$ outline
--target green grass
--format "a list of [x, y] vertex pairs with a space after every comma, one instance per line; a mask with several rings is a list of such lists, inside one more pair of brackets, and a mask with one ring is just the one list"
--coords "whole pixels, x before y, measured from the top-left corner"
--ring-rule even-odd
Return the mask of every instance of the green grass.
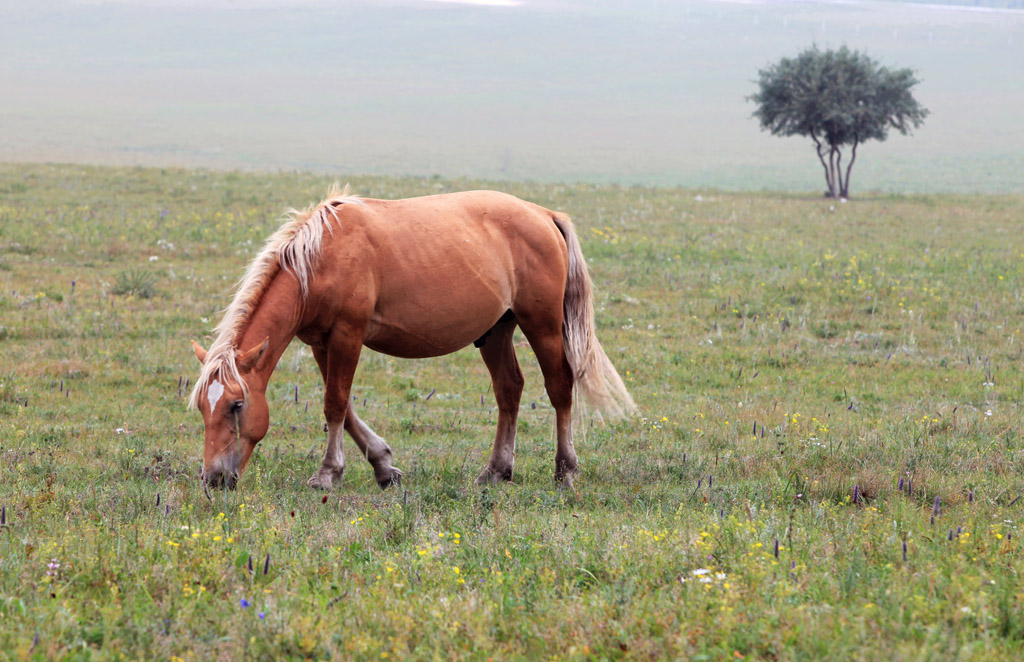
[[[403, 488], [381, 493], [352, 443], [344, 483], [326, 497], [305, 487], [322, 453], [321, 384], [309, 351], [298, 342], [282, 358], [268, 392], [272, 426], [236, 491], [205, 498], [198, 484], [203, 421], [184, 405], [197, 366], [188, 341], [210, 331], [245, 266], [286, 209], [317, 200], [331, 181], [310, 175], [247, 175], [198, 171], [3, 165], [0, 173], [0, 412], [0, 657], [12, 659], [710, 659], [1017, 659], [1024, 642], [1019, 521], [1024, 505], [1024, 441], [1020, 429], [1024, 246], [1022, 197], [886, 196], [835, 204], [815, 197], [686, 190], [359, 177], [351, 180], [355, 192], [385, 198], [492, 185], [574, 215], [596, 284], [599, 336], [642, 409], [636, 419], [587, 429], [577, 443], [583, 472], [573, 493], [554, 485], [553, 417], [529, 346], [518, 347], [526, 378], [514, 483], [485, 489], [471, 483], [486, 460], [497, 416], [484, 366], [472, 347], [440, 360], [413, 362], [365, 352], [354, 390], [364, 418], [389, 441], [407, 478]], [[152, 298], [113, 294], [119, 274], [141, 269], [159, 279]]]

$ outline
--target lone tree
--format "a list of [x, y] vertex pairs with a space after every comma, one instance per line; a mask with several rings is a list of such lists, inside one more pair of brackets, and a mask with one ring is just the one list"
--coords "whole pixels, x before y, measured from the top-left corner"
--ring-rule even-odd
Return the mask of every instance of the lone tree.
[[[761, 128], [779, 136], [803, 135], [811, 138], [824, 171], [827, 185], [826, 197], [848, 197], [851, 172], [860, 144], [872, 138], [884, 142], [891, 127], [906, 135], [921, 124], [929, 112], [912, 97], [911, 88], [919, 82], [910, 69], [889, 70], [862, 53], [846, 48], [822, 51], [815, 46], [792, 58], [785, 58], [765, 69], [759, 71], [758, 92], [747, 98], [759, 106], [753, 115], [759, 119]], [[842, 160], [847, 145], [851, 148], [844, 175]]]

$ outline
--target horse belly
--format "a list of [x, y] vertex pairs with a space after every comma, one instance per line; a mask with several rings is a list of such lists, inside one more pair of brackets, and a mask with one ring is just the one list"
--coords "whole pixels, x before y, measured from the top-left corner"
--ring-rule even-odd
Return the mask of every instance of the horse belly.
[[483, 336], [510, 307], [510, 286], [503, 283], [462, 280], [446, 282], [431, 288], [430, 283], [423, 283], [407, 296], [387, 297], [379, 301], [371, 319], [364, 343], [373, 350], [404, 358], [422, 358], [445, 355], [459, 350]]
[[487, 200], [472, 202], [481, 196], [468, 195], [451, 198], [414, 200], [393, 206], [391, 221], [374, 225], [376, 251], [382, 266], [377, 269], [376, 303], [364, 344], [373, 349], [401, 357], [417, 358], [443, 355], [459, 350], [483, 336], [512, 305], [515, 293], [517, 254], [514, 246], [520, 243], [521, 226], [509, 220], [524, 213], [519, 200], [513, 205], [503, 197], [496, 203]]

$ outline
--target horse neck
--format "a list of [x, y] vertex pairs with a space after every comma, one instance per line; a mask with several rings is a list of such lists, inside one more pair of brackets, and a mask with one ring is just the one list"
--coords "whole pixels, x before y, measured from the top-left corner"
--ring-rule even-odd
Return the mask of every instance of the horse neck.
[[279, 272], [266, 288], [243, 330], [236, 338], [235, 347], [243, 352], [262, 343], [265, 339], [269, 339], [268, 346], [257, 373], [260, 384], [249, 383], [250, 388], [257, 388], [261, 392], [265, 392], [269, 379], [284, 352], [297, 333], [301, 322], [302, 298], [298, 282], [289, 272]]

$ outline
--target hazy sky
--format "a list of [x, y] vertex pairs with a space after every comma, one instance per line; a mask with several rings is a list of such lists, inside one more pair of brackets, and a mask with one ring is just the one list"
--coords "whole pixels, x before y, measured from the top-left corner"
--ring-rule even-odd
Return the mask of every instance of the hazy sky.
[[432, 0], [271, 2], [267, 0], [96, 2], [0, 2], [0, 159], [11, 161], [70, 161], [269, 170], [306, 169], [340, 174], [361, 172], [522, 179], [576, 179], [739, 188], [820, 189], [813, 151], [804, 140], [774, 138], [759, 131], [748, 101], [759, 68], [814, 44], [862, 49], [888, 66], [915, 68], [922, 82], [915, 93], [933, 114], [915, 136], [863, 147], [853, 186], [905, 190], [1024, 190], [1024, 12], [986, 12], [881, 2], [694, 2], [536, 0], [459, 3]]

